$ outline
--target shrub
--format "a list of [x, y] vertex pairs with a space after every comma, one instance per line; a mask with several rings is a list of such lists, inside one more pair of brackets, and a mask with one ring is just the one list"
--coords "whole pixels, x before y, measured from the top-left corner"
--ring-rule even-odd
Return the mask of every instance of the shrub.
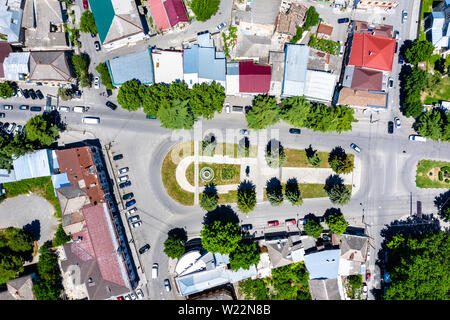
[[438, 175], [439, 181], [443, 181], [443, 172], [441, 171], [439, 171]]
[[450, 180], [449, 179], [445, 179], [445, 182], [448, 183], [450, 182]]
[[225, 180], [230, 180], [234, 178], [234, 170], [230, 168], [226, 168], [222, 169], [222, 179]]

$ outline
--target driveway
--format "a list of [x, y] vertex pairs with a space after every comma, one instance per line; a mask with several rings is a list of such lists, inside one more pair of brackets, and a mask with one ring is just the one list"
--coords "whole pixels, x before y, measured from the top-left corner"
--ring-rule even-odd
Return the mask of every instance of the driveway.
[[22, 228], [31, 232], [35, 240], [37, 240], [40, 246], [45, 242], [52, 239], [59, 223], [54, 214], [54, 207], [46, 200], [38, 196], [31, 194], [22, 195], [12, 198], [5, 199], [0, 205], [0, 229], [11, 227]]

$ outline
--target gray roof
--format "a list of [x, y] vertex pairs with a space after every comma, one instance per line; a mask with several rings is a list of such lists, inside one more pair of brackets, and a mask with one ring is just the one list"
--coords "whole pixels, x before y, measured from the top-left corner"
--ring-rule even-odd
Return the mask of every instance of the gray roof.
[[33, 81], [70, 81], [72, 77], [65, 52], [66, 51], [44, 51], [40, 52], [30, 52], [30, 79]]
[[0, 184], [3, 183], [12, 182], [16, 181], [16, 179], [14, 170], [11, 170], [9, 173], [7, 169], [0, 169]]
[[135, 79], [139, 80], [142, 84], [153, 84], [154, 82], [153, 68], [150, 48], [146, 48], [145, 50], [132, 53], [119, 57], [108, 60], [107, 63], [113, 84], [116, 85], [120, 85], [130, 80]]
[[24, 80], [24, 75], [28, 74], [30, 69], [29, 66], [30, 52], [11, 52], [8, 57], [6, 57], [3, 63], [4, 72], [4, 76], [6, 80]]
[[367, 254], [369, 247], [369, 238], [366, 236], [359, 236], [347, 234], [343, 234], [342, 237], [340, 246], [341, 250], [341, 257], [344, 259], [362, 262], [363, 264], [366, 260]]
[[306, 74], [310, 47], [302, 45], [287, 44], [285, 48], [286, 57], [285, 60], [284, 76], [283, 87], [283, 96], [302, 96], [304, 92], [304, 88], [306, 79]]
[[67, 199], [71, 199], [76, 198], [82, 196], [86, 196], [86, 193], [77, 186], [73, 185], [68, 185], [70, 186], [67, 186], [59, 188], [56, 190], [59, 195], [64, 197]]
[[53, 172], [52, 158], [51, 154], [51, 150], [47, 149], [42, 149], [21, 156], [17, 159], [13, 161], [14, 170], [17, 181], [25, 179], [35, 178], [39, 177], [50, 176]]
[[276, 18], [278, 14], [281, 2], [281, 0], [253, 0], [250, 5], [250, 11], [244, 11], [240, 10], [236, 12], [236, 19], [243, 22], [259, 24], [275, 24]]
[[3, 4], [0, 4], [0, 33], [1, 33], [7, 36], [7, 42], [12, 43], [19, 42], [20, 38], [20, 30], [22, 18], [23, 13], [21, 9], [11, 8]]
[[236, 48], [236, 57], [253, 58], [260, 58], [260, 59], [268, 57], [271, 46], [271, 41], [269, 38], [260, 36], [252, 35], [248, 35], [241, 33], [239, 36]]
[[308, 280], [311, 296], [313, 300], [342, 300], [342, 296], [341, 298], [337, 277], [336, 279], [312, 280]]
[[35, 298], [32, 290], [33, 286], [33, 279], [31, 275], [27, 275], [11, 280], [6, 283], [7, 291], [0, 292], [0, 300], [35, 300]]

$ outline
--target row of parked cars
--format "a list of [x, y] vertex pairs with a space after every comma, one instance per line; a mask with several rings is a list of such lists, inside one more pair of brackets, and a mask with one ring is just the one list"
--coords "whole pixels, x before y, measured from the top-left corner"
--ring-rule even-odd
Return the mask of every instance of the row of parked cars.
[[14, 135], [19, 134], [24, 132], [25, 126], [19, 125], [13, 122], [14, 123], [10, 123], [6, 122], [4, 123], [0, 121], [0, 133], [3, 134]]
[[22, 98], [22, 97], [26, 99], [30, 98], [34, 100], [38, 98], [39, 99], [44, 99], [44, 95], [42, 93], [39, 89], [35, 91], [33, 90], [35, 89], [24, 89], [18, 88], [15, 93], [14, 96], [17, 97]]
[[[29, 110], [35, 112], [37, 112], [42, 111], [42, 107], [36, 106], [29, 107], [28, 105], [21, 105], [17, 108], [20, 110]], [[2, 110], [9, 111], [13, 110], [15, 108], [11, 105], [2, 105]], [[0, 118], [4, 118], [5, 117], [5, 113], [0, 113]]]
[[144, 295], [142, 290], [140, 289], [139, 289], [135, 291], [137, 292], [129, 292], [131, 293], [124, 296], [121, 296], [117, 297], [117, 300], [138, 300], [144, 299]]

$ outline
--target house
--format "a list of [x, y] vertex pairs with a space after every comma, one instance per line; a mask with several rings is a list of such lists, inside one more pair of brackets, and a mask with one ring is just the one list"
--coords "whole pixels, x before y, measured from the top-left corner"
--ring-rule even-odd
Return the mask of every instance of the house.
[[304, 94], [304, 90], [306, 78], [306, 74], [310, 48], [308, 46], [291, 44], [287, 44], [285, 47], [285, 56], [284, 73], [282, 91], [282, 96], [301, 96]]
[[166, 30], [176, 26], [180, 24], [189, 23], [189, 20], [187, 14], [186, 9], [182, 0], [148, 0], [149, 5], [152, 16], [155, 23], [158, 31]]
[[12, 48], [10, 44], [6, 42], [0, 42], [0, 79], [4, 79], [4, 74], [3, 63], [4, 61], [9, 55], [12, 51]]
[[21, 0], [11, 0], [7, 1], [2, 1], [0, 4], [0, 39], [6, 41], [12, 45], [21, 45], [23, 41], [23, 34], [21, 26], [22, 23], [23, 11], [21, 8]]
[[333, 27], [322, 22], [321, 22], [318, 27], [317, 32], [317, 38], [320, 39], [325, 39], [329, 40], [331, 37], [333, 31]]
[[356, 7], [356, 9], [368, 9], [379, 8], [383, 9], [388, 10], [395, 8], [398, 6], [398, 1], [383, 1], [363, 0], [357, 0], [355, 1]]
[[106, 62], [113, 85], [119, 86], [128, 81], [134, 79], [138, 80], [143, 84], [150, 85], [154, 83], [153, 66], [151, 55], [151, 48], [146, 48], [146, 49], [128, 54], [108, 60]]
[[282, 51], [269, 51], [269, 63], [272, 68], [271, 81], [270, 86], [269, 95], [279, 96], [281, 95], [283, 79], [284, 69], [284, 65], [285, 53]]
[[30, 52], [12, 52], [3, 60], [3, 66], [4, 76], [5, 80], [16, 81], [25, 81], [28, 76], [30, 71], [29, 64], [30, 56]]
[[63, 26], [64, 22], [62, 4], [59, 0], [47, 0], [45, 1], [25, 1], [22, 23], [22, 27], [24, 30], [24, 43], [26, 50], [33, 50], [37, 51], [44, 50], [68, 50], [70, 49], [67, 37]]
[[275, 233], [266, 233], [264, 236], [264, 242], [267, 248], [271, 266], [271, 268], [276, 268], [287, 265], [293, 263], [304, 261], [304, 257], [305, 251], [302, 244], [301, 239], [297, 236], [288, 236], [287, 232], [279, 232]]
[[30, 73], [29, 80], [35, 82], [40, 82], [53, 84], [70, 83], [72, 79], [71, 73], [66, 53], [65, 51], [32, 51], [30, 54], [30, 59], [29, 63], [30, 69]]
[[94, 17], [98, 32], [99, 37], [104, 49], [109, 50], [115, 49], [126, 45], [130, 45], [134, 43], [145, 39], [145, 35], [140, 15], [139, 14], [134, 0], [98, 0], [94, 1], [90, 0], [89, 4]]
[[60, 206], [62, 215], [62, 225], [64, 230], [66, 234], [71, 235], [81, 231], [85, 225], [84, 221], [84, 217], [82, 213], [82, 208], [90, 204], [90, 202], [87, 194], [77, 186], [73, 185], [66, 186], [56, 189], [57, 197], [59, 201]]
[[372, 35], [386, 37], [391, 38], [394, 36], [393, 31], [393, 26], [389, 25], [373, 23], [369, 23], [365, 21], [354, 20], [353, 19], [351, 23], [352, 25], [352, 29], [354, 34], [359, 34], [363, 33], [372, 34]]
[[312, 300], [343, 300], [342, 289], [342, 282], [340, 277], [332, 279], [319, 279], [309, 280], [308, 282]]
[[345, 233], [338, 237], [339, 245], [341, 252], [341, 256], [339, 268], [339, 274], [342, 276], [347, 276], [357, 274], [365, 274], [365, 265], [367, 257], [369, 250], [369, 238], [365, 235], [361, 235], [345, 234]]
[[395, 39], [363, 33], [357, 33], [359, 34], [354, 34], [351, 47], [350, 57], [348, 65], [358, 66], [378, 70], [387, 71], [391, 71], [394, 57], [396, 43]]
[[249, 93], [253, 94], [266, 93], [270, 90], [271, 73], [271, 65], [258, 65], [251, 61], [239, 61], [239, 93]]
[[287, 5], [286, 10], [280, 10], [276, 20], [276, 32], [283, 34], [286, 34], [292, 36], [296, 35], [297, 27], [303, 26], [304, 21], [308, 7], [301, 4], [291, 3]]
[[30, 275], [24, 276], [6, 282], [6, 291], [0, 292], [0, 301], [3, 300], [36, 300], [33, 291], [33, 280], [34, 274]]
[[226, 73], [226, 95], [235, 95], [239, 94], [240, 77], [239, 74], [239, 62], [227, 62], [226, 67], [227, 68]]
[[254, 60], [260, 63], [266, 63], [269, 53], [272, 48], [272, 42], [270, 38], [263, 36], [249, 34], [238, 32], [237, 37], [237, 43], [235, 49], [235, 54], [233, 58], [236, 60]]
[[154, 79], [155, 83], [164, 83], [169, 84], [175, 81], [183, 81], [183, 51], [153, 49], [151, 52], [154, 74]]
[[347, 66], [344, 73], [343, 82], [343, 86], [357, 90], [363, 90], [382, 91], [383, 85], [383, 72], [359, 67], [351, 66]]
[[425, 18], [424, 23], [424, 31], [426, 35], [427, 40], [431, 42], [435, 48], [442, 49], [449, 49], [450, 29], [450, 0], [445, 0], [441, 2], [434, 8], [432, 13]]
[[245, 6], [245, 10], [237, 10], [234, 12], [234, 21], [233, 25], [237, 26], [243, 33], [250, 35], [258, 35], [271, 37], [275, 30], [275, 25], [281, 2], [281, 0], [255, 0], [251, 1], [247, 1], [247, 5]]
[[388, 94], [384, 92], [369, 91], [363, 90], [355, 90], [351, 88], [342, 88], [339, 93], [338, 105], [347, 105], [352, 107], [361, 108], [366, 108], [368, 107], [376, 109], [387, 109]]
[[334, 74], [327, 72], [311, 70], [307, 70], [306, 75], [306, 79], [304, 89], [304, 95], [306, 99], [313, 101], [325, 103], [331, 103], [335, 89], [336, 84], [338, 76]]

